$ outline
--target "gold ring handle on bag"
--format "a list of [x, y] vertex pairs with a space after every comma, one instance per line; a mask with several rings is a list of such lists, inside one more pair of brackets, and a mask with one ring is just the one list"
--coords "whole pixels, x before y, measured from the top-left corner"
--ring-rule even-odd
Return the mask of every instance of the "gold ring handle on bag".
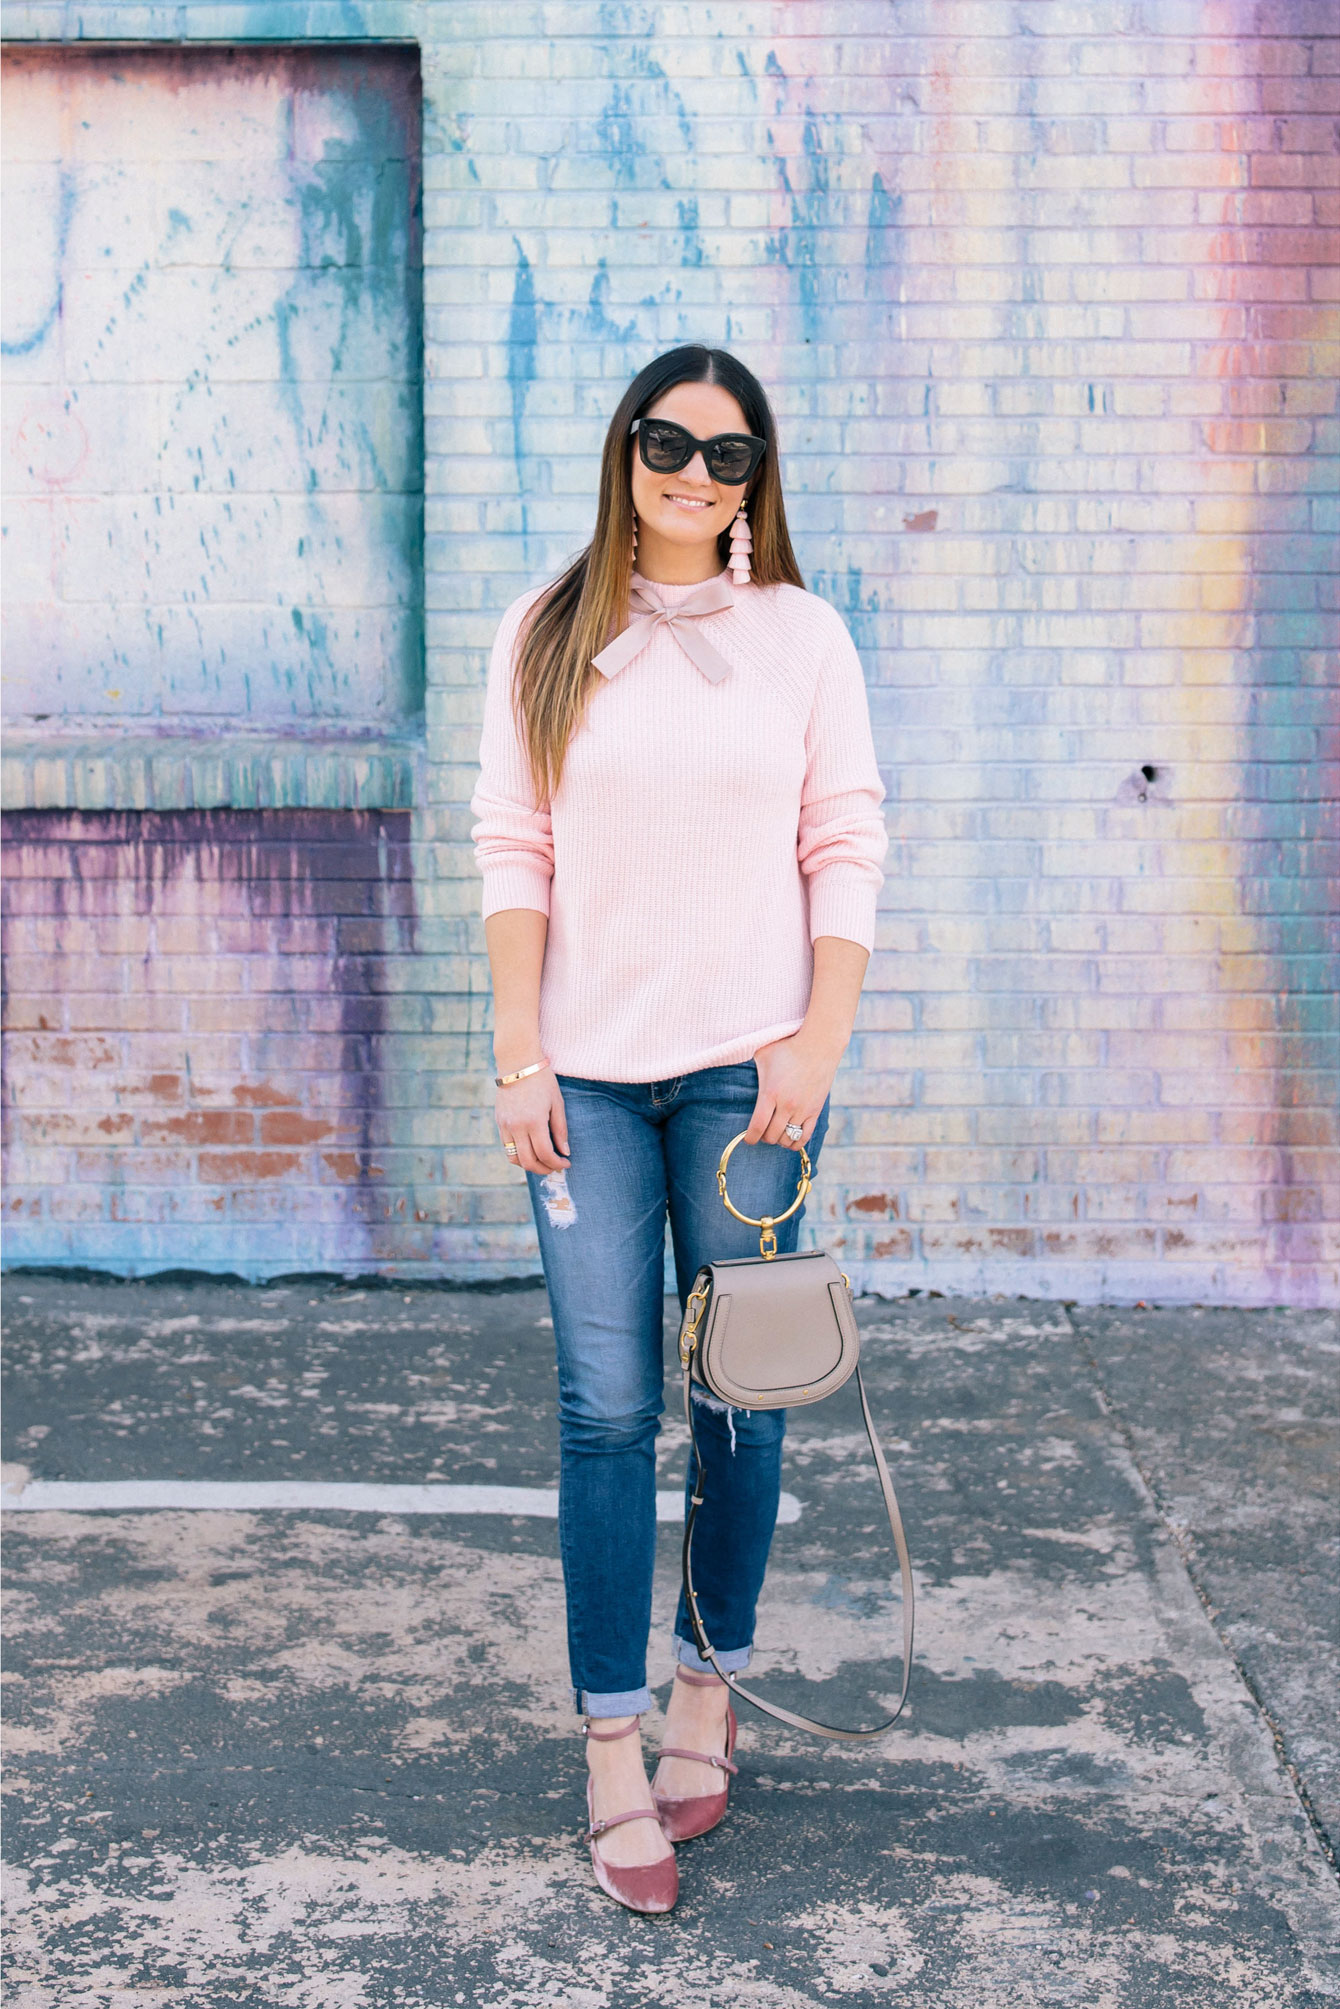
[[[707, 1476], [696, 1428], [693, 1384], [700, 1329], [713, 1296], [715, 1265], [701, 1267], [687, 1299], [679, 1344], [683, 1376], [684, 1413], [692, 1452], [692, 1485], [685, 1518], [682, 1554], [683, 1591], [696, 1649], [732, 1692], [778, 1720], [821, 1737], [845, 1741], [863, 1741], [885, 1733], [902, 1713], [908, 1696], [913, 1660], [915, 1587], [910, 1556], [894, 1487], [869, 1407], [858, 1359], [852, 1363], [867, 1435], [898, 1560], [902, 1610], [902, 1676], [899, 1697], [891, 1713], [878, 1724], [857, 1728], [826, 1725], [770, 1702], [742, 1685], [736, 1672], [723, 1668], [704, 1626], [691, 1564], [694, 1526], [707, 1494]], [[760, 1249], [764, 1262], [777, 1255], [774, 1223], [790, 1218], [800, 1207], [811, 1186], [811, 1163], [801, 1147], [802, 1170], [795, 1199], [783, 1215], [755, 1219], [741, 1213], [730, 1200], [726, 1184], [728, 1161], [746, 1133], [739, 1133], [720, 1156], [717, 1177], [720, 1196], [729, 1213], [743, 1224], [760, 1227]], [[698, 1360], [699, 1377], [707, 1389], [720, 1394], [705, 1361]], [[723, 1269], [749, 1269], [753, 1259], [726, 1259]], [[787, 1286], [786, 1274], [772, 1274], [779, 1291]], [[850, 1280], [839, 1270], [843, 1288], [850, 1294]], [[819, 1400], [809, 1389], [801, 1390], [802, 1399]], [[748, 1381], [744, 1383], [744, 1400], [748, 1400]]]
[[797, 1146], [802, 1168], [795, 1198], [789, 1207], [777, 1216], [749, 1217], [742, 1214], [730, 1200], [727, 1189], [727, 1166], [733, 1152], [747, 1133], [739, 1133], [726, 1147], [720, 1158], [717, 1175], [718, 1190], [723, 1203], [732, 1216], [744, 1224], [760, 1227], [760, 1254], [766, 1260], [776, 1256], [777, 1247], [774, 1227], [788, 1219], [803, 1205], [811, 1186], [811, 1167], [809, 1158], [803, 1146]]

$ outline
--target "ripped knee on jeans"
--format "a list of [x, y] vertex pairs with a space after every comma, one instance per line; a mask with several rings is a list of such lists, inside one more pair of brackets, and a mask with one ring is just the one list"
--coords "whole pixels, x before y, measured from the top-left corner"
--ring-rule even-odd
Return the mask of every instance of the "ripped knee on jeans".
[[547, 1218], [551, 1226], [558, 1228], [568, 1228], [577, 1221], [577, 1212], [569, 1189], [566, 1171], [560, 1170], [545, 1175], [541, 1181], [541, 1196]]
[[691, 1387], [691, 1397], [694, 1402], [713, 1413], [727, 1415], [731, 1414], [731, 1406], [696, 1383]]
[[[724, 1414], [727, 1420], [732, 1454], [736, 1452], [736, 1437], [734, 1421], [735, 1408], [695, 1383], [691, 1389], [691, 1399], [702, 1407], [715, 1414]], [[751, 1412], [743, 1411], [746, 1415]]]

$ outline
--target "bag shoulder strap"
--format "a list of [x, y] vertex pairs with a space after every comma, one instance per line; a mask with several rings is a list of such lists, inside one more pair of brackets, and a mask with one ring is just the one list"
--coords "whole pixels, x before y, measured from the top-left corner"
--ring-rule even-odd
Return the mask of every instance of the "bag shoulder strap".
[[902, 1713], [909, 1691], [914, 1639], [914, 1585], [910, 1557], [894, 1486], [874, 1425], [859, 1365], [854, 1370], [863, 1416], [899, 1564], [902, 1612], [902, 1682], [897, 1705], [886, 1719], [868, 1728], [848, 1728], [826, 1725], [769, 1702], [743, 1686], [735, 1673], [722, 1669], [701, 1623], [692, 1576], [692, 1538], [697, 1513], [703, 1503], [705, 1472], [693, 1417], [690, 1368], [684, 1370], [684, 1404], [695, 1468], [695, 1480], [685, 1524], [683, 1544], [683, 1578], [686, 1601], [697, 1651], [732, 1691], [768, 1715], [791, 1726], [829, 1739], [855, 1741], [870, 1739], [887, 1731]]

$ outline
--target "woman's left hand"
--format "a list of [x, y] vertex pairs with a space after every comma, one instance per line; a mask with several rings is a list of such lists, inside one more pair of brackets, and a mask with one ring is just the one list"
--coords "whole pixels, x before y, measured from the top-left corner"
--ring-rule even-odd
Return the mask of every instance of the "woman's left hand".
[[[795, 1034], [760, 1047], [754, 1055], [759, 1077], [758, 1099], [743, 1141], [749, 1144], [765, 1141], [793, 1149], [807, 1145], [833, 1082], [840, 1057], [803, 1028]], [[799, 1124], [802, 1133], [798, 1139], [784, 1135], [786, 1124]]]

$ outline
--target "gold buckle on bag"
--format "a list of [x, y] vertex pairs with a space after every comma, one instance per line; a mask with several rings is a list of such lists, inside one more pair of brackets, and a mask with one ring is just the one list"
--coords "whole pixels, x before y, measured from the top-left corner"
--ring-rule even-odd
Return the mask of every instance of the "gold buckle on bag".
[[680, 1335], [679, 1350], [682, 1368], [687, 1369], [697, 1344], [697, 1331], [708, 1296], [707, 1290], [695, 1288], [690, 1294], [686, 1304], [685, 1316]]
[[717, 1180], [720, 1196], [728, 1211], [743, 1224], [760, 1227], [760, 1254], [764, 1260], [771, 1260], [777, 1253], [775, 1226], [788, 1219], [802, 1206], [811, 1186], [811, 1167], [809, 1158], [803, 1146], [797, 1147], [802, 1167], [795, 1198], [790, 1206], [779, 1216], [748, 1217], [742, 1214], [731, 1201], [727, 1189], [727, 1166], [731, 1155], [746, 1133], [739, 1133], [726, 1147], [719, 1162]]

